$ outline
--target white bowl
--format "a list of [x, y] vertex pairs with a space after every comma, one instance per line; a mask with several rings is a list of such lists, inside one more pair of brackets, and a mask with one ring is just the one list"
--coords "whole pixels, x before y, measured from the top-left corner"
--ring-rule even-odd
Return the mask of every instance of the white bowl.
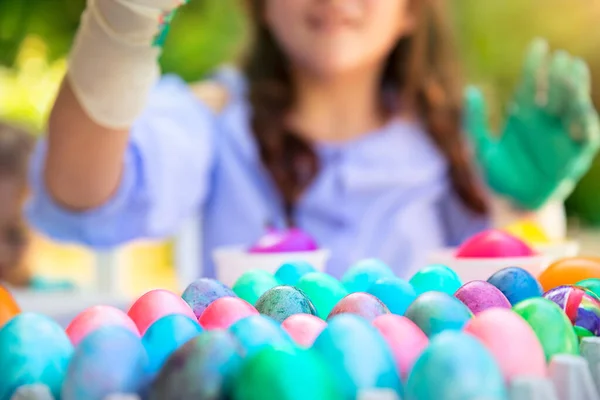
[[231, 287], [242, 274], [250, 270], [257, 269], [261, 269], [274, 274], [283, 263], [294, 261], [304, 261], [310, 263], [317, 271], [324, 272], [330, 256], [330, 251], [326, 249], [319, 249], [314, 251], [298, 252], [274, 253], [267, 253], [254, 254], [248, 253], [246, 247], [225, 247], [214, 250], [213, 257], [215, 264], [217, 279], [226, 285]]
[[579, 242], [572, 240], [567, 240], [567, 241], [541, 245], [534, 246], [535, 250], [541, 254], [547, 256], [553, 261], [563, 258], [574, 257], [578, 255], [580, 250], [580, 246]]

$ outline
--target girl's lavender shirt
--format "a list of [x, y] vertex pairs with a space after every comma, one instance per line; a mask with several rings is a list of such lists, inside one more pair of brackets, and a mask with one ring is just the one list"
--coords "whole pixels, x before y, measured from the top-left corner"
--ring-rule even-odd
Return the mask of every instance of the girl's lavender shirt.
[[[230, 98], [226, 107], [219, 113], [214, 112], [195, 97], [188, 85], [175, 76], [164, 76], [150, 95], [145, 111], [133, 126], [124, 164], [124, 173], [117, 192], [103, 206], [84, 212], [74, 212], [60, 206], [49, 195], [43, 182], [43, 168], [47, 146], [44, 139], [40, 140], [32, 160], [31, 177], [32, 195], [25, 211], [34, 227], [56, 240], [82, 244], [98, 249], [106, 249], [137, 239], [160, 239], [176, 233], [185, 220], [201, 215], [203, 270], [205, 276], [214, 277], [213, 249], [228, 245], [249, 245], [264, 235], [267, 222], [283, 228], [285, 220], [280, 197], [261, 161], [250, 127], [250, 107], [245, 95], [245, 85], [242, 76], [225, 69], [214, 78], [228, 88]], [[378, 258], [389, 264], [399, 276], [404, 277], [427, 262], [427, 255], [441, 247], [457, 245], [469, 236], [489, 227], [489, 218], [474, 215], [464, 207], [451, 188], [446, 161], [418, 123], [395, 119], [380, 129], [353, 140], [337, 144], [320, 143], [315, 146], [321, 163], [320, 173], [297, 204], [297, 224], [333, 253], [326, 271], [338, 278], [353, 263], [364, 258]]]

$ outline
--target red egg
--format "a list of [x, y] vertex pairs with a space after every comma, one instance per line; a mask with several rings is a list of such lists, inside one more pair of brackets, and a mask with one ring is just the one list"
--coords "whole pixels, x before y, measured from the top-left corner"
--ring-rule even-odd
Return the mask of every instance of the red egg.
[[66, 329], [66, 332], [74, 347], [89, 334], [102, 327], [109, 326], [120, 326], [129, 330], [139, 336], [139, 331], [133, 320], [124, 312], [114, 307], [101, 305], [88, 308], [76, 316], [70, 323]]
[[188, 316], [192, 319], [196, 319], [192, 309], [181, 297], [167, 290], [157, 289], [148, 292], [139, 298], [131, 307], [128, 312], [129, 317], [134, 321], [141, 335], [144, 335], [147, 329], [157, 320], [168, 315], [179, 314]]
[[207, 330], [218, 329], [228, 329], [231, 325], [239, 320], [252, 315], [258, 315], [259, 313], [251, 304], [240, 298], [232, 297], [224, 297], [216, 300], [207, 307], [198, 319], [202, 327]]
[[535, 255], [535, 252], [524, 242], [518, 238], [503, 231], [497, 230], [488, 230], [473, 236], [462, 244], [454, 255], [458, 258], [496, 258], [519, 257], [527, 257]]
[[282, 327], [298, 345], [307, 348], [311, 347], [315, 340], [327, 325], [327, 323], [321, 319], [313, 315], [307, 314], [294, 314], [285, 319], [282, 323]]
[[348, 295], [343, 298], [337, 303], [328, 316], [328, 320], [339, 314], [349, 313], [358, 315], [370, 321], [381, 315], [391, 313], [382, 301], [370, 294], [362, 292], [356, 292]]

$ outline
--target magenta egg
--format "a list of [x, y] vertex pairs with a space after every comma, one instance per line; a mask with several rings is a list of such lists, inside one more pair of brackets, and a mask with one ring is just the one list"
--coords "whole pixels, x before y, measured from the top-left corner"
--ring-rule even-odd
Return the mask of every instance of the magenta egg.
[[252, 315], [259, 315], [259, 312], [251, 304], [240, 298], [234, 297], [224, 297], [216, 300], [207, 307], [198, 320], [203, 328], [207, 330], [222, 329], [227, 329], [237, 321]]
[[109, 326], [119, 326], [127, 329], [139, 336], [139, 331], [133, 320], [123, 311], [114, 307], [108, 306], [101, 305], [88, 308], [76, 316], [70, 323], [66, 329], [66, 333], [75, 348], [82, 339], [99, 328]]
[[135, 323], [141, 335], [144, 335], [147, 329], [156, 321], [164, 316], [178, 314], [187, 316], [192, 319], [196, 319], [193, 311], [189, 305], [179, 296], [174, 293], [167, 290], [159, 289], [147, 292], [134, 302], [127, 314]]
[[469, 308], [473, 314], [477, 314], [487, 309], [497, 307], [510, 309], [511, 305], [505, 295], [497, 288], [493, 285], [485, 281], [479, 281], [477, 280], [466, 283], [456, 291], [454, 296]]
[[370, 321], [381, 315], [387, 314], [391, 313], [384, 303], [374, 296], [370, 294], [362, 292], [356, 292], [348, 295], [341, 299], [334, 307], [327, 318], [328, 320], [339, 314], [349, 313], [360, 316]]
[[315, 340], [327, 325], [327, 323], [320, 318], [309, 314], [294, 314], [285, 319], [282, 323], [282, 327], [299, 346], [307, 348], [311, 347]]
[[530, 246], [518, 238], [505, 232], [498, 230], [486, 230], [471, 237], [460, 246], [455, 255], [458, 258], [495, 258], [518, 257], [527, 257], [535, 255], [535, 253]]

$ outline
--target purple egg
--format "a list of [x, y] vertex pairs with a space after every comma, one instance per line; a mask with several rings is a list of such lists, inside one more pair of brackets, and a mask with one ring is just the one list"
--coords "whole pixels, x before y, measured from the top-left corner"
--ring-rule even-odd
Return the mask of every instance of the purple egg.
[[343, 314], [348, 313], [357, 315], [369, 321], [373, 320], [377, 317], [384, 314], [389, 314], [390, 312], [383, 302], [382, 302], [374, 296], [370, 294], [362, 292], [356, 292], [348, 295], [340, 300], [331, 311], [327, 319], [329, 320], [339, 314]]
[[471, 311], [475, 315], [489, 308], [497, 307], [510, 309], [511, 305], [509, 301], [501, 291], [493, 285], [484, 281], [477, 280], [466, 283], [455, 292], [454, 296], [467, 306]]
[[220, 298], [225, 297], [237, 297], [233, 290], [217, 280], [206, 278], [200, 278], [189, 285], [183, 293], [182, 296], [183, 300], [191, 307], [196, 317], [199, 318], [204, 311], [211, 303]]

